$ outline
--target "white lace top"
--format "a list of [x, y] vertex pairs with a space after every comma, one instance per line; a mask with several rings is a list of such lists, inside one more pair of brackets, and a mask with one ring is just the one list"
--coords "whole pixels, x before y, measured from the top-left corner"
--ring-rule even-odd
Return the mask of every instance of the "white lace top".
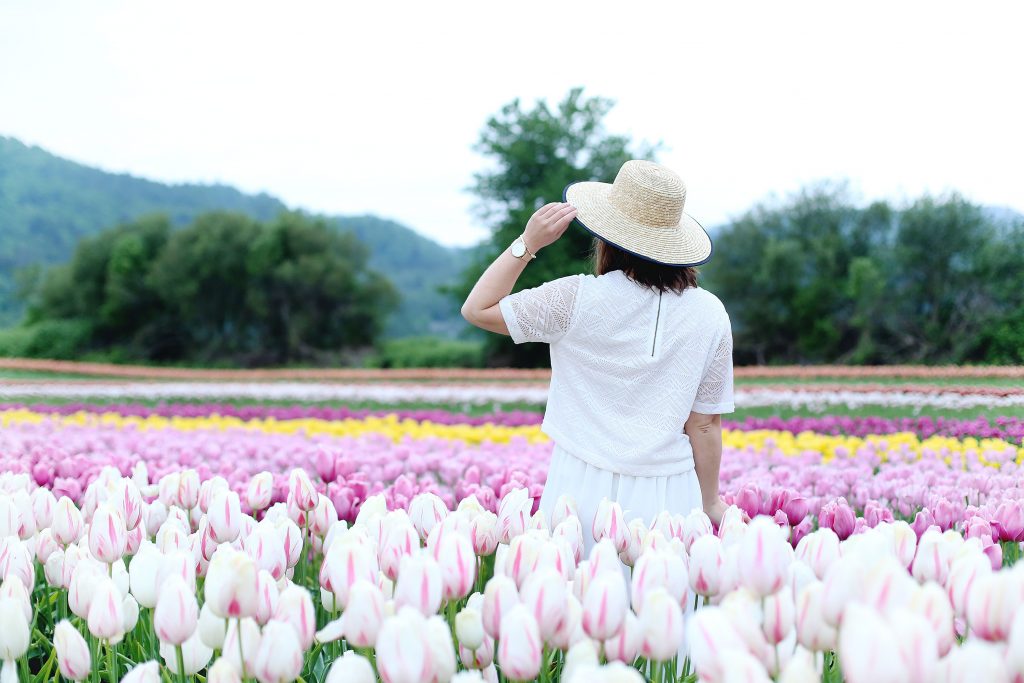
[[548, 400], [541, 430], [568, 452], [598, 467], [623, 474], [639, 476], [668, 476], [693, 469], [692, 449], [683, 428], [691, 412], [718, 414], [734, 412], [731, 321], [723, 305], [713, 293], [695, 287], [678, 294], [653, 290], [631, 280], [619, 269], [599, 276], [588, 274], [570, 275], [503, 297], [498, 304], [514, 343], [549, 342], [552, 370]]

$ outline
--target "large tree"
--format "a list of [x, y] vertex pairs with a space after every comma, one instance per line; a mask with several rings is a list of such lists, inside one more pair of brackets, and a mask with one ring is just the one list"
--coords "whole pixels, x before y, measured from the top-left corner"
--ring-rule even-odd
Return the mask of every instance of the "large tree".
[[[488, 159], [488, 168], [476, 174], [472, 189], [479, 199], [478, 214], [491, 231], [457, 284], [447, 289], [461, 304], [488, 265], [521, 233], [533, 212], [545, 203], [562, 200], [563, 187], [574, 181], [591, 180], [611, 182], [622, 164], [632, 158], [653, 159], [657, 145], [634, 146], [627, 136], [609, 134], [602, 123], [613, 104], [610, 99], [584, 96], [581, 88], [575, 88], [553, 109], [543, 99], [527, 110], [517, 98], [506, 105], [486, 122], [475, 149]], [[555, 243], [544, 248], [523, 272], [514, 291], [536, 286], [567, 274], [594, 271], [590, 255], [594, 239], [585, 230], [572, 227]], [[548, 349], [542, 344], [514, 345], [508, 337], [490, 334], [485, 337], [491, 364], [521, 366], [546, 365], [549, 361]]]

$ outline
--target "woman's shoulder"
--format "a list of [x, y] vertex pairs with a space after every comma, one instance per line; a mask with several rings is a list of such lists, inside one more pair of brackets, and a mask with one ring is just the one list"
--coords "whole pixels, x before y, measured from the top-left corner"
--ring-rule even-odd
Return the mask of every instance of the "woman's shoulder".
[[723, 302], [712, 292], [698, 286], [685, 290], [685, 293], [688, 297], [693, 305], [708, 313], [717, 317], [728, 319], [728, 313]]

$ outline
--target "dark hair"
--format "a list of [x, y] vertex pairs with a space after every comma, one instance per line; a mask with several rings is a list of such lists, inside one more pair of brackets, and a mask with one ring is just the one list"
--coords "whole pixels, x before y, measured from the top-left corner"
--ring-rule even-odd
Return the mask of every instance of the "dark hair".
[[697, 287], [698, 270], [694, 267], [670, 266], [641, 258], [623, 250], [594, 236], [590, 257], [593, 261], [595, 274], [600, 275], [617, 270], [622, 270], [627, 277], [640, 284], [662, 292], [670, 290], [678, 294], [689, 288]]

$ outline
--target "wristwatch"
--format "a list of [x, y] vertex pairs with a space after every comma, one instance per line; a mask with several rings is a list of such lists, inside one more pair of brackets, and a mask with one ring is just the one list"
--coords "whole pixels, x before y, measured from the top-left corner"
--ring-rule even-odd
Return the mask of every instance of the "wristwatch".
[[521, 235], [515, 239], [511, 245], [511, 253], [515, 258], [522, 259], [525, 255], [529, 255], [528, 261], [536, 258], [536, 255], [531, 252], [527, 247], [523, 238], [523, 235]]

